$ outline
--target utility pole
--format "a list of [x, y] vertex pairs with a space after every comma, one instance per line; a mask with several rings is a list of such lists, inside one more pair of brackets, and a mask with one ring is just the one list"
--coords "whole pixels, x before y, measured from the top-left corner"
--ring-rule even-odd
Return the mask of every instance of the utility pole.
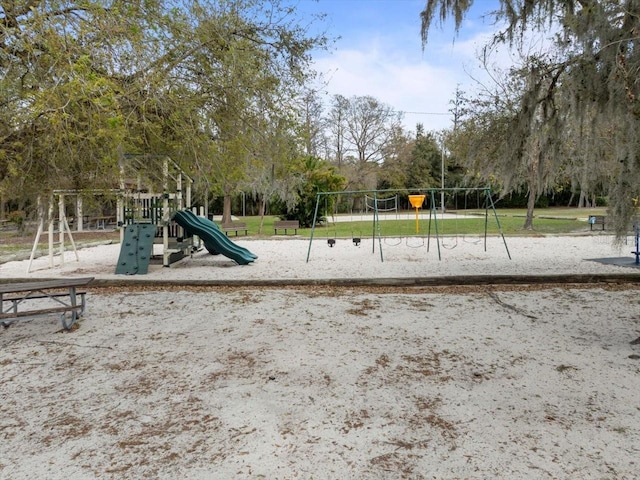
[[[460, 90], [460, 86], [458, 84], [456, 87], [454, 100], [448, 102], [453, 106], [449, 111], [453, 116], [453, 132], [456, 132], [460, 121], [466, 112], [465, 105], [467, 101], [462, 90]], [[445, 147], [444, 143], [445, 137], [445, 132], [443, 130], [441, 140], [441, 189], [442, 187], [441, 196], [441, 202], [442, 210], [444, 213], [445, 207], [445, 197], [444, 193], [445, 183]]]
[[444, 214], [445, 208], [445, 165], [444, 142], [444, 132], [442, 132], [441, 141], [441, 209]]

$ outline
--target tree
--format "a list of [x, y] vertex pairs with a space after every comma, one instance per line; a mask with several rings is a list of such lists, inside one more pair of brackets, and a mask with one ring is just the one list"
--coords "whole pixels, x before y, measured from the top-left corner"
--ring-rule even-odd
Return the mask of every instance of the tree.
[[251, 174], [241, 186], [247, 189], [257, 198], [259, 206], [259, 214], [261, 218], [259, 230], [261, 234], [268, 201], [275, 200], [282, 202], [287, 209], [293, 209], [299, 199], [297, 193], [304, 180], [304, 174], [300, 169], [298, 137], [296, 136], [294, 127], [283, 119], [273, 122], [264, 117], [262, 126], [254, 131], [255, 139], [255, 150], [252, 157]]
[[327, 119], [325, 123], [329, 125], [329, 130], [331, 137], [333, 149], [333, 160], [339, 169], [341, 169], [347, 152], [345, 144], [347, 126], [346, 125], [347, 111], [349, 107], [349, 100], [345, 97], [341, 95], [334, 95], [332, 102], [332, 106]]
[[567, 160], [564, 169], [565, 184], [569, 186], [571, 192], [570, 205], [576, 193], [578, 197], [577, 204], [578, 208], [596, 206], [596, 198], [606, 195], [608, 186], [611, 180], [611, 167], [615, 155], [612, 140], [615, 127], [611, 125], [599, 125], [596, 129], [592, 130], [593, 123], [587, 117], [595, 114], [594, 109], [589, 107], [585, 110], [584, 123], [572, 126], [570, 131], [566, 132], [566, 139], [564, 147]]
[[[516, 44], [528, 30], [542, 30], [552, 25], [560, 31], [552, 40], [556, 56], [543, 62], [531, 69], [529, 79], [522, 92], [520, 109], [528, 120], [516, 124], [512, 134], [523, 139], [521, 154], [537, 155], [536, 148], [553, 158], [563, 153], [557, 146], [568, 141], [567, 133], [578, 134], [577, 143], [593, 141], [594, 135], [616, 125], [609, 138], [613, 153], [609, 167], [612, 181], [608, 188], [610, 209], [618, 236], [623, 237], [635, 212], [634, 200], [640, 193], [640, 85], [637, 81], [637, 72], [640, 67], [640, 51], [637, 47], [637, 33], [640, 28], [640, 3], [634, 1], [559, 0], [499, 0], [499, 7], [492, 15], [506, 26], [494, 36], [494, 42]], [[458, 30], [473, 1], [468, 0], [428, 0], [422, 13], [422, 36], [425, 46], [430, 28], [436, 19], [443, 21], [452, 16]], [[581, 149], [585, 156], [576, 160], [592, 165], [604, 159], [599, 157], [600, 149]], [[535, 129], [531, 128], [533, 119], [538, 123]], [[566, 110], [556, 108], [561, 102]], [[532, 112], [541, 113], [537, 118]]]
[[384, 159], [382, 154], [385, 147], [393, 135], [393, 129], [399, 125], [401, 117], [391, 106], [383, 104], [373, 97], [369, 96], [356, 96], [349, 99], [348, 108], [346, 114], [346, 139], [353, 147], [357, 156], [357, 162], [361, 168], [368, 164], [380, 164]]
[[42, 0], [5, 2], [0, 7], [0, 90], [2, 94], [0, 106], [0, 191], [8, 198], [31, 198], [55, 188], [77, 188], [78, 184], [90, 183], [97, 188], [104, 185], [104, 179], [112, 179], [117, 166], [114, 144], [124, 137], [123, 123], [117, 100], [122, 85], [106, 70], [123, 41], [135, 41], [130, 25], [144, 25], [139, 6], [117, 1], [111, 2], [109, 7], [97, 3], [51, 2]]
[[323, 107], [316, 90], [307, 90], [301, 95], [299, 108], [300, 114], [299, 125], [300, 136], [303, 141], [304, 153], [311, 156], [320, 156], [321, 151], [325, 143], [324, 133], [323, 132], [324, 126], [322, 121], [323, 115]]
[[[212, 12], [208, 9], [198, 10], [201, 25], [212, 25], [200, 32], [202, 43], [206, 44], [205, 39], [218, 36], [219, 40], [213, 45], [222, 44], [223, 48], [210, 51], [201, 49], [190, 65], [194, 71], [193, 82], [203, 94], [202, 112], [205, 118], [207, 141], [214, 143], [215, 158], [200, 157], [199, 171], [214, 172], [215, 176], [209, 178], [211, 187], [224, 197], [223, 221], [231, 221], [231, 196], [243, 185], [247, 185], [256, 169], [267, 156], [272, 162], [277, 157], [262, 154], [272, 150], [264, 145], [264, 138], [274, 138], [271, 125], [278, 126], [280, 139], [283, 125], [289, 125], [290, 133], [294, 130], [292, 123], [297, 111], [305, 82], [311, 77], [309, 49], [322, 48], [326, 40], [323, 36], [307, 37], [304, 29], [295, 23], [294, 10], [277, 2], [271, 2], [263, 7], [254, 6], [259, 10], [252, 18], [237, 8], [221, 13]], [[270, 10], [262, 13], [262, 8]]]
[[[508, 72], [498, 76], [494, 71], [493, 77], [497, 82], [493, 90], [487, 89], [467, 104], [465, 117], [451, 134], [448, 141], [451, 150], [470, 174], [472, 183], [482, 182], [492, 184], [502, 196], [524, 189], [527, 197], [527, 213], [524, 224], [525, 229], [533, 229], [534, 209], [536, 201], [551, 185], [565, 164], [566, 156], [558, 153], [563, 145], [554, 136], [548, 135], [548, 128], [553, 128], [561, 118], [553, 99], [544, 98], [548, 84], [554, 81], [553, 76], [543, 76], [538, 72], [542, 67], [540, 58], [525, 58], [526, 64], [520, 68], [513, 68]], [[537, 82], [537, 86], [530, 86], [531, 82]], [[518, 136], [513, 132], [522, 132]], [[531, 100], [530, 95], [536, 96]]]
[[355, 96], [348, 99], [336, 94], [330, 114], [330, 123], [332, 130], [336, 162], [342, 173], [346, 173], [350, 184], [350, 188], [358, 189], [375, 187], [379, 168], [384, 160], [384, 153], [389, 143], [393, 140], [400, 125], [401, 115], [395, 112], [393, 108], [380, 102], [372, 96]]
[[301, 181], [297, 190], [297, 200], [294, 208], [288, 210], [284, 216], [287, 219], [294, 220], [298, 220], [301, 226], [306, 227], [312, 227], [315, 212], [317, 193], [322, 192], [338, 191], [343, 189], [345, 185], [345, 178], [339, 175], [335, 167], [328, 162], [316, 157], [308, 156], [299, 159], [298, 171], [301, 176]]
[[409, 137], [407, 132], [399, 127], [394, 129], [390, 140], [385, 147], [383, 152], [384, 160], [379, 169], [379, 176], [377, 184], [377, 189], [405, 189], [408, 185], [407, 177], [412, 159], [412, 153], [415, 144], [415, 140]]
[[411, 188], [433, 188], [440, 184], [438, 180], [442, 158], [442, 152], [438, 145], [436, 138], [432, 133], [425, 134], [422, 124], [418, 124], [416, 130], [416, 138], [411, 152], [410, 163], [408, 167], [406, 187]]
[[[112, 186], [117, 175], [118, 156], [124, 153], [168, 153], [188, 170], [196, 170], [199, 189], [217, 188], [229, 192], [249, 173], [252, 122], [268, 109], [271, 119], [295, 110], [292, 100], [311, 73], [309, 50], [323, 47], [326, 39], [321, 35], [311, 37], [295, 18], [295, 8], [276, 0], [264, 5], [253, 0], [205, 0], [196, 2], [101, 0], [80, 3], [72, 0], [18, 0], [0, 3], [0, 197], [30, 196], [56, 188], [93, 188]], [[220, 176], [222, 161], [246, 168]]]

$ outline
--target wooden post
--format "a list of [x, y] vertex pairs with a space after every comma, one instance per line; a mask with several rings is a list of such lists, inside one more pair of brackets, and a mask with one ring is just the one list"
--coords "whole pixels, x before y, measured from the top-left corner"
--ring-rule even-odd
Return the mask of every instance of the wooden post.
[[125, 210], [126, 206], [125, 195], [125, 176], [124, 161], [122, 158], [120, 161], [120, 181], [119, 183], [120, 191], [117, 198], [117, 224], [120, 228], [120, 244], [123, 244], [124, 240], [124, 236], [126, 225]]
[[30, 274], [32, 263], [35, 257], [35, 253], [36, 253], [41, 235], [43, 233], [44, 223], [44, 213], [42, 204], [42, 200], [41, 196], [38, 196], [37, 201], [38, 224], [38, 228], [30, 256], [26, 274]]
[[77, 195], [76, 207], [77, 227], [77, 231], [82, 233], [83, 229], [83, 198], [81, 194]]
[[60, 265], [63, 266], [64, 264], [64, 240], [65, 230], [64, 226], [65, 222], [65, 210], [64, 195], [59, 193], [58, 208], [59, 209], [58, 216], [59, 224], [58, 222], [59, 230], [59, 243]]
[[49, 263], [49, 267], [53, 268], [54, 265], [53, 261], [54, 235], [54, 224], [53, 215], [54, 211], [53, 200], [53, 195], [50, 196], [49, 202], [48, 213], [47, 218], [49, 223], [48, 228], [48, 241]]
[[167, 267], [170, 266], [169, 257], [170, 257], [169, 248], [169, 207], [168, 188], [169, 166], [169, 160], [166, 156], [163, 161], [163, 266]]
[[192, 204], [192, 183], [190, 177], [187, 181], [186, 192], [186, 208], [191, 208]]

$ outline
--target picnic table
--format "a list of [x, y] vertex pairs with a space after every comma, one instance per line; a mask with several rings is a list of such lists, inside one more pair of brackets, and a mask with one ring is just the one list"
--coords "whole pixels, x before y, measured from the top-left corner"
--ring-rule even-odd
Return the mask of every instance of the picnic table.
[[60, 313], [62, 326], [66, 330], [70, 329], [79, 317], [83, 315], [85, 308], [85, 291], [78, 291], [77, 288], [85, 286], [92, 281], [93, 277], [58, 279], [0, 284], [0, 320], [5, 328], [22, 318], [30, 318], [39, 316]]
[[115, 217], [110, 215], [105, 215], [107, 216], [101, 216], [91, 217], [90, 221], [90, 225], [95, 222], [95, 226], [96, 230], [99, 229], [105, 230], [107, 225], [115, 222]]

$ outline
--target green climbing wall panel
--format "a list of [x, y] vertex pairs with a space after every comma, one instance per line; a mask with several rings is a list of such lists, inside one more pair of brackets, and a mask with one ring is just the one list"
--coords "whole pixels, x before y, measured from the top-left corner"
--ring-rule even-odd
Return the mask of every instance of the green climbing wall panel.
[[133, 224], [126, 226], [117, 266], [115, 274], [123, 274], [130, 275], [147, 273], [149, 264], [153, 251], [154, 237], [156, 229], [156, 224]]

